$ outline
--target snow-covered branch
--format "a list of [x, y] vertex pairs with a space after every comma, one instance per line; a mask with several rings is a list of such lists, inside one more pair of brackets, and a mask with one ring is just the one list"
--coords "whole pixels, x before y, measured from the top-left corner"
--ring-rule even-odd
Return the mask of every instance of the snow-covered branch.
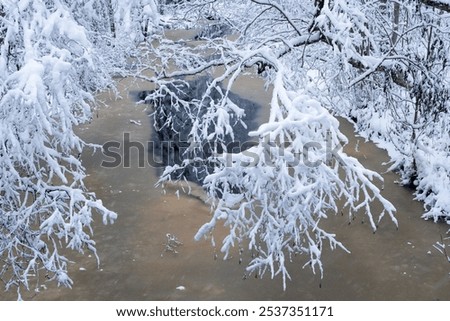
[[450, 12], [450, 4], [448, 1], [444, 0], [420, 0], [421, 3], [427, 6], [448, 12]]
[[[281, 275], [285, 285], [290, 276], [285, 265], [298, 254], [304, 255], [313, 270], [323, 273], [321, 254], [325, 245], [346, 250], [333, 233], [322, 228], [322, 222], [328, 216], [341, 210], [344, 205], [350, 216], [365, 213], [375, 231], [379, 222], [386, 213], [396, 225], [393, 205], [381, 195], [381, 191], [372, 180], [381, 180], [381, 176], [365, 168], [355, 159], [346, 155], [338, 148], [346, 139], [339, 130], [339, 123], [326, 108], [323, 98], [308, 83], [306, 70], [318, 61], [323, 61], [323, 69], [349, 65], [348, 60], [356, 59], [367, 68], [383, 64], [384, 60], [364, 55], [359, 48], [370, 33], [363, 14], [343, 1], [335, 1], [333, 8], [323, 7], [319, 15], [313, 3], [303, 3], [300, 10], [311, 15], [304, 18], [296, 10], [293, 2], [273, 2], [251, 1], [250, 10], [243, 6], [249, 1], [240, 1], [235, 6], [236, 18], [228, 17], [235, 30], [243, 30], [236, 41], [215, 38], [206, 40], [194, 48], [180, 48], [178, 44], [165, 41], [152, 51], [163, 63], [153, 79], [158, 87], [146, 97], [153, 104], [155, 126], [160, 133], [167, 129], [173, 131], [170, 137], [189, 143], [181, 160], [166, 167], [159, 183], [187, 178], [189, 172], [202, 173], [200, 181], [212, 202], [213, 217], [197, 232], [196, 239], [209, 236], [221, 220], [230, 230], [223, 241], [222, 250], [227, 258], [234, 247], [239, 247], [241, 252], [247, 249], [254, 257], [247, 267], [249, 273]], [[253, 144], [237, 151], [227, 149], [228, 142], [239, 142], [235, 137], [235, 124], [242, 123], [245, 112], [244, 106], [231, 96], [237, 78], [249, 72], [256, 72], [254, 65], [263, 74], [272, 91], [269, 120], [250, 133]], [[374, 201], [381, 203], [383, 211], [377, 214], [372, 212], [371, 205]], [[216, 12], [221, 13], [221, 1], [216, 1]], [[275, 10], [253, 10], [262, 7], [269, 6]], [[177, 76], [172, 82], [167, 75]], [[279, 22], [280, 28], [272, 27]], [[196, 74], [199, 81], [192, 80]], [[271, 66], [265, 69], [260, 66]]]
[[[111, 5], [109, 1], [37, 1], [5, 1], [0, 6], [1, 15], [0, 26], [0, 112], [0, 256], [1, 260], [0, 277], [4, 282], [6, 288], [28, 289], [44, 280], [55, 280], [59, 284], [70, 287], [73, 282], [67, 273], [69, 259], [59, 249], [66, 248], [79, 252], [90, 251], [96, 255], [95, 242], [92, 238], [94, 215], [99, 215], [105, 224], [113, 223], [117, 215], [105, 207], [99, 199], [84, 186], [86, 174], [80, 156], [84, 148], [93, 146], [79, 138], [74, 131], [75, 126], [92, 120], [95, 92], [112, 85], [111, 75], [127, 57], [120, 43], [115, 42], [111, 31], [127, 27], [127, 13], [123, 11], [117, 12], [114, 29], [106, 6]], [[153, 1], [146, 1], [148, 8], [144, 11], [149, 15]]]
[[[318, 102], [303, 92], [286, 91], [285, 76], [282, 66], [278, 66], [271, 107], [271, 121], [260, 126], [258, 130], [249, 134], [259, 138], [257, 145], [238, 154], [221, 154], [217, 159], [219, 163], [213, 172], [205, 178], [204, 186], [212, 200], [216, 200], [212, 220], [201, 228], [196, 237], [198, 239], [209, 234], [221, 220], [230, 228], [230, 233], [223, 241], [222, 251], [228, 256], [233, 247], [238, 245], [256, 255], [246, 270], [262, 275], [267, 271], [273, 277], [278, 274], [282, 275], [284, 287], [289, 276], [286, 265], [297, 253], [309, 256], [308, 264], [322, 274], [321, 252], [326, 243], [333, 249], [337, 247], [347, 250], [332, 234], [322, 229], [320, 222], [338, 210], [337, 200], [343, 198], [348, 207], [350, 216], [364, 209], [374, 230], [377, 224], [373, 218], [370, 203], [375, 199], [379, 200], [396, 225], [394, 206], [381, 196], [380, 191], [370, 180], [375, 177], [381, 179], [379, 175], [363, 168], [357, 160], [346, 155], [341, 151], [336, 155], [338, 159], [332, 158], [326, 147], [339, 145], [345, 138], [339, 131], [337, 121]], [[377, 222], [384, 216], [382, 212]], [[304, 149], [309, 146], [315, 147], [310, 149]], [[345, 174], [340, 176], [342, 170]]]

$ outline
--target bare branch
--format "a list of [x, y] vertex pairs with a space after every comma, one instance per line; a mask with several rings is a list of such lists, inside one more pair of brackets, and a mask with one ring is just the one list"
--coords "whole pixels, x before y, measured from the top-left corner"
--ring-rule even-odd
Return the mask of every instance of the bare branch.
[[276, 3], [270, 3], [262, 1], [256, 0], [250, 0], [253, 2], [257, 4], [268, 6], [269, 6], [275, 9], [281, 13], [285, 18], [286, 20], [293, 28], [299, 36], [302, 36], [302, 32], [301, 32], [288, 14]]

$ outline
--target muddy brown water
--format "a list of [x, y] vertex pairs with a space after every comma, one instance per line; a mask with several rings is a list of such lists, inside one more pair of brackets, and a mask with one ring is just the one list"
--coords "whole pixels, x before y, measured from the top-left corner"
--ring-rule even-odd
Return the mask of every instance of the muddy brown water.
[[[433, 246], [448, 229], [448, 225], [424, 221], [420, 217], [423, 211], [422, 204], [413, 200], [412, 191], [395, 183], [397, 176], [393, 173], [385, 173], [383, 194], [397, 207], [398, 230], [386, 217], [375, 234], [361, 216], [350, 222], [346, 215], [331, 216], [324, 224], [351, 252], [324, 249], [323, 260], [325, 270], [323, 279], [312, 273], [309, 267], [302, 268], [302, 259], [289, 265], [292, 280], [287, 282], [287, 289], [283, 291], [281, 278], [272, 279], [267, 275], [262, 278], [244, 278], [245, 266], [239, 264], [238, 256], [224, 261], [219, 250], [224, 231], [219, 228], [216, 233], [217, 249], [207, 240], [196, 242], [192, 239], [199, 227], [210, 219], [209, 207], [196, 197], [184, 195], [176, 196], [174, 188], [168, 187], [165, 191], [154, 186], [158, 178], [155, 169], [148, 166], [139, 169], [135, 151], [131, 155], [131, 167], [104, 168], [100, 166], [103, 160], [111, 160], [99, 152], [86, 151], [82, 157], [89, 176], [86, 181], [87, 186], [110, 208], [120, 214], [115, 224], [103, 227], [101, 217], [95, 217], [94, 229], [98, 252], [101, 260], [100, 267], [92, 256], [71, 254], [70, 274], [74, 282], [72, 289], [58, 288], [54, 283], [44, 284], [38, 292], [24, 293], [24, 299], [33, 300], [450, 300], [450, 264]], [[79, 128], [80, 135], [87, 141], [100, 144], [113, 140], [121, 142], [124, 133], [130, 133], [130, 139], [146, 146], [151, 130], [149, 119], [143, 106], [136, 106], [127, 92], [148, 89], [148, 84], [130, 79], [123, 79], [117, 82], [122, 98], [117, 99], [113, 94], [103, 93], [97, 98], [105, 103], [92, 123]], [[350, 141], [346, 149], [347, 153], [356, 157], [367, 167], [379, 172], [386, 172], [386, 166], [380, 165], [388, 160], [386, 153], [355, 135], [352, 126], [341, 119], [341, 129]], [[262, 81], [254, 76], [242, 77], [234, 91], [243, 97], [259, 103], [262, 107], [260, 118], [264, 119], [267, 114], [271, 93], [263, 91]], [[167, 232], [174, 235], [184, 244], [177, 248], [178, 253], [164, 251]], [[191, 31], [171, 32], [171, 38], [193, 36]], [[0, 299], [7, 300], [17, 299], [15, 293], [1, 293]], [[195, 196], [203, 192], [197, 187], [193, 187]], [[375, 213], [378, 205], [374, 204]]]

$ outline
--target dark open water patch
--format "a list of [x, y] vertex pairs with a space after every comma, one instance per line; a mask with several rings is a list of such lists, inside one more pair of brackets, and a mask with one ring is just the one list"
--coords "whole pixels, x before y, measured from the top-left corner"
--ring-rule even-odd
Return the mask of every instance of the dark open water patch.
[[[244, 111], [244, 115], [239, 118], [230, 110], [230, 124], [233, 129], [234, 139], [228, 134], [224, 136], [222, 144], [219, 144], [215, 141], [208, 141], [194, 142], [198, 148], [193, 150], [190, 135], [195, 119], [206, 117], [206, 111], [212, 103], [217, 103], [222, 97], [225, 90], [221, 88], [222, 93], [216, 89], [212, 90], [208, 98], [203, 100], [202, 104], [197, 103], [202, 99], [212, 78], [207, 76], [203, 76], [193, 80], [185, 81], [181, 79], [177, 85], [168, 85], [167, 91], [157, 97], [152, 96], [156, 91], [129, 92], [136, 101], [145, 101], [152, 107], [151, 120], [153, 129], [149, 144], [150, 157], [154, 160], [160, 175], [166, 166], [180, 165], [180, 169], [173, 173], [172, 179], [186, 179], [201, 185], [208, 174], [214, 172], [214, 165], [206, 160], [215, 152], [221, 154], [225, 149], [227, 153], [236, 153], [247, 149], [255, 144], [247, 134], [257, 128], [257, 114], [261, 106], [232, 92], [228, 93], [228, 99]], [[170, 93], [175, 93], [179, 99], [188, 103], [185, 107], [177, 105]], [[207, 129], [208, 134], [213, 133], [216, 129], [214, 125], [210, 125]]]
[[194, 38], [196, 40], [206, 39], [223, 38], [227, 36], [232, 34], [233, 30], [232, 29], [228, 24], [218, 21], [216, 23], [212, 23], [204, 27]]

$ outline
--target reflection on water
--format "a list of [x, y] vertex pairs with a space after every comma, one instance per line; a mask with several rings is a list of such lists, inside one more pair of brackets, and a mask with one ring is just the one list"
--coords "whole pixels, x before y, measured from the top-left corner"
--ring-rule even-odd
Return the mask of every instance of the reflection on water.
[[[156, 93], [152, 91], [144, 91], [133, 95], [150, 104], [152, 110], [151, 121], [153, 125], [151, 151], [149, 151], [161, 159], [159, 163], [165, 166], [171, 166], [178, 165], [180, 169], [171, 173], [171, 179], [175, 180], [186, 179], [192, 182], [202, 184], [206, 176], [214, 171], [214, 165], [205, 161], [214, 153], [222, 154], [225, 149], [229, 153], [249, 148], [251, 144], [249, 140], [248, 132], [257, 129], [256, 115], [260, 107], [253, 101], [244, 99], [232, 92], [228, 93], [225, 106], [217, 107], [224, 95], [225, 89], [218, 90], [214, 88], [210, 91], [208, 99], [202, 99], [203, 94], [208, 90], [208, 86], [214, 79], [210, 76], [201, 76], [191, 80], [182, 79], [175, 85], [165, 85], [163, 93]], [[196, 148], [192, 148], [190, 136], [194, 124], [193, 115], [198, 118], [208, 118], [207, 112], [212, 107], [230, 109], [230, 124], [233, 129], [233, 137], [229, 134], [224, 133], [221, 144], [215, 143], [213, 139], [196, 142]], [[198, 129], [198, 131], [206, 130], [210, 134], [215, 132], [215, 122], [210, 122], [208, 128]], [[185, 106], [174, 102], [174, 94], [185, 103]], [[228, 105], [239, 106], [239, 112]], [[238, 118], [237, 112], [241, 113]], [[189, 161], [188, 165], [184, 164]]]
[[[106, 158], [99, 152], [86, 151], [82, 158], [89, 174], [87, 186], [113, 210], [120, 214], [114, 226], [102, 226], [100, 217], [96, 217], [95, 237], [101, 262], [99, 268], [94, 257], [71, 256], [76, 263], [71, 264], [70, 273], [74, 281], [73, 289], [57, 288], [53, 283], [39, 293], [24, 294], [24, 299], [45, 300], [417, 300], [450, 300], [450, 264], [433, 246], [449, 227], [421, 220], [422, 204], [414, 201], [411, 191], [395, 184], [396, 174], [385, 173], [384, 195], [396, 206], [399, 230], [388, 220], [382, 221], [376, 234], [359, 218], [350, 222], [346, 215], [331, 216], [324, 224], [352, 253], [324, 250], [325, 274], [322, 280], [307, 267], [302, 268], [301, 258], [290, 265], [292, 279], [284, 292], [281, 279], [272, 280], [266, 275], [263, 279], [245, 278], [245, 265], [251, 253], [243, 253], [243, 263], [239, 264], [238, 248], [234, 257], [225, 261], [221, 259], [220, 244], [224, 231], [219, 227], [215, 233], [216, 247], [208, 240], [196, 242], [192, 239], [199, 227], [209, 219], [209, 208], [197, 198], [184, 195], [177, 197], [175, 188], [168, 186], [165, 192], [154, 186], [157, 181], [156, 171], [148, 166], [139, 169], [137, 161], [128, 168], [103, 168], [99, 165]], [[125, 132], [129, 133], [132, 140], [146, 145], [151, 129], [148, 114], [142, 106], [135, 107], [127, 92], [151, 89], [144, 83], [123, 79], [118, 85], [123, 98], [117, 99], [106, 92], [97, 98], [109, 106], [100, 110], [98, 117], [90, 124], [79, 128], [79, 133], [86, 141], [102, 144], [112, 140], [121, 141]], [[359, 158], [364, 165], [379, 172], [386, 171], [386, 166], [379, 165], [388, 160], [384, 152], [354, 136], [351, 125], [342, 119], [341, 128], [350, 140], [346, 150], [349, 154]], [[263, 85], [260, 79], [249, 76], [240, 78], [235, 93], [262, 106], [261, 121], [265, 116], [271, 93], [262, 91]], [[166, 251], [168, 232], [184, 244], [178, 244], [175, 251]], [[1, 293], [0, 299], [16, 299], [15, 293]], [[193, 185], [194, 195], [201, 195], [202, 191]], [[136, 151], [131, 151], [132, 160], [136, 160]]]

